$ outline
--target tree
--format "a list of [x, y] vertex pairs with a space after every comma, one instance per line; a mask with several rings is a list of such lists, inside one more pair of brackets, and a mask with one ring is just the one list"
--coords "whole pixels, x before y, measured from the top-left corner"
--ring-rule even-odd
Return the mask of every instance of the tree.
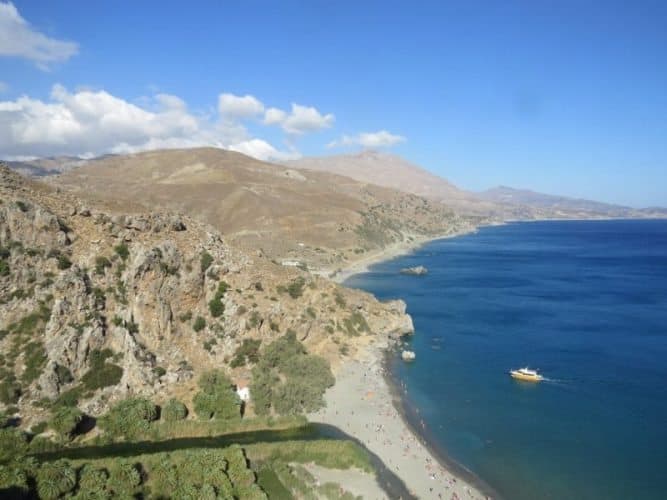
[[124, 461], [119, 461], [114, 463], [109, 472], [110, 472], [108, 486], [113, 491], [114, 496], [123, 497], [132, 497], [141, 483], [141, 476], [138, 469], [134, 464]]
[[144, 398], [129, 398], [118, 403], [103, 417], [100, 420], [101, 427], [112, 436], [121, 436], [127, 439], [133, 439], [148, 431], [150, 427], [150, 422], [156, 420], [157, 416], [157, 408], [152, 402]]
[[199, 380], [200, 391], [195, 396], [193, 400], [195, 407], [195, 411], [200, 418], [208, 419], [212, 418], [226, 420], [240, 417], [241, 401], [228, 377], [220, 370], [213, 370], [202, 374]]
[[333, 385], [335, 381], [328, 362], [322, 357], [307, 354], [302, 344], [297, 340], [294, 332], [289, 331], [286, 335], [269, 344], [261, 354], [259, 362], [253, 370], [253, 379], [251, 390], [255, 412], [260, 415], [269, 414], [272, 407], [278, 414], [296, 414], [318, 410], [325, 404], [323, 396], [327, 388]]
[[36, 473], [37, 485], [37, 491], [40, 498], [45, 500], [56, 499], [73, 490], [76, 484], [76, 471], [67, 460], [59, 460], [54, 462], [49, 462], [43, 463]]
[[187, 407], [183, 403], [176, 399], [172, 398], [168, 402], [162, 409], [161, 418], [166, 421], [176, 421], [186, 419], [188, 412]]
[[75, 407], [59, 407], [54, 413], [49, 425], [62, 438], [68, 440], [72, 439], [78, 425], [81, 421], [83, 417], [83, 413]]
[[83, 499], [86, 498], [93, 498], [97, 499], [106, 498], [110, 498], [111, 494], [107, 488], [107, 484], [109, 477], [107, 470], [102, 468], [97, 468], [87, 463], [81, 470], [79, 476], [79, 487], [78, 496]]
[[213, 256], [211, 256], [208, 252], [204, 251], [201, 255], [200, 260], [200, 265], [201, 271], [202, 273], [206, 271], [210, 266], [213, 262]]
[[26, 435], [18, 429], [14, 428], [5, 428], [0, 430], [0, 463], [4, 463], [16, 458], [22, 457], [27, 451], [28, 447], [28, 443]]

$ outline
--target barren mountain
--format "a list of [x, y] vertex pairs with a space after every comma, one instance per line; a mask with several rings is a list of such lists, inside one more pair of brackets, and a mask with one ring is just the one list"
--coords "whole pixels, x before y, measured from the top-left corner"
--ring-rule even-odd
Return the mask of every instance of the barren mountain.
[[277, 265], [262, 256], [242, 252], [229, 247], [215, 228], [186, 216], [155, 212], [127, 214], [113, 204], [84, 202], [75, 196], [36, 181], [29, 181], [0, 165], [0, 411], [21, 415], [24, 425], [44, 417], [55, 401], [78, 401], [80, 409], [97, 416], [110, 404], [129, 395], [154, 395], [162, 401], [175, 394], [188, 402], [196, 375], [204, 370], [225, 366], [236, 381], [249, 381], [252, 359], [240, 354], [252, 341], [261, 346], [291, 331], [311, 354], [322, 356], [335, 366], [344, 355], [353, 355], [358, 347], [384, 335], [410, 332], [413, 326], [402, 302], [379, 303], [371, 295], [342, 287], [297, 269]]
[[660, 209], [640, 209], [588, 200], [546, 194], [524, 189], [517, 189], [505, 186], [501, 186], [479, 193], [480, 197], [491, 202], [505, 205], [510, 207], [514, 207], [517, 214], [524, 214], [523, 218], [610, 218], [630, 218], [659, 217], [664, 216]]
[[375, 151], [364, 151], [357, 154], [328, 156], [322, 157], [308, 157], [283, 163], [286, 165], [297, 168], [343, 175], [361, 182], [392, 188], [439, 201], [460, 212], [477, 215], [493, 213], [495, 208], [492, 204], [485, 202], [472, 193], [460, 189], [443, 178], [407, 161], [399, 156]]
[[305, 171], [259, 161], [238, 153], [212, 148], [155, 151], [130, 155], [109, 157], [90, 161], [84, 166], [64, 173], [52, 181], [57, 185], [86, 197], [142, 206], [151, 210], [166, 210], [184, 213], [215, 226], [230, 241], [243, 248], [263, 251], [273, 259], [304, 263], [313, 268], [333, 269], [370, 251], [375, 251], [400, 242], [469, 230], [472, 226], [471, 222], [457, 215], [442, 204], [413, 194], [361, 182], [326, 172]]

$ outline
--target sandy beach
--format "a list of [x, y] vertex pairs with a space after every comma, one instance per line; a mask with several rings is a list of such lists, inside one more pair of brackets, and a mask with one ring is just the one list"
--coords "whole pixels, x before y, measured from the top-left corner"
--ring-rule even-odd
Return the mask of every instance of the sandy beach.
[[359, 440], [382, 459], [385, 465], [400, 477], [412, 493], [419, 498], [456, 500], [489, 498], [474, 486], [458, 477], [438, 460], [411, 430], [395, 406], [390, 388], [385, 379], [383, 363], [384, 350], [389, 346], [378, 342], [359, 355], [359, 359], [349, 361], [341, 366], [336, 375], [336, 384], [326, 394], [327, 407], [309, 416], [309, 420], [334, 425]]

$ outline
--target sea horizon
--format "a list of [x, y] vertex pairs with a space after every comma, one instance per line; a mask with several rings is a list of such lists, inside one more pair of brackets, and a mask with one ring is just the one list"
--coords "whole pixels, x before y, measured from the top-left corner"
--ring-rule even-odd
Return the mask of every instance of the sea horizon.
[[[481, 227], [478, 232], [427, 243], [411, 253], [371, 265], [368, 272], [349, 276], [344, 285], [367, 290], [382, 299], [399, 298], [405, 300], [415, 323], [416, 335], [406, 339], [406, 348], [416, 351], [417, 360], [407, 365], [396, 354], [388, 364], [410, 425], [446, 463], [457, 465], [477, 479], [505, 498], [556, 498], [568, 495], [573, 498], [660, 498], [659, 451], [649, 446], [665, 432], [656, 427], [661, 415], [666, 416], [664, 390], [649, 383], [621, 391], [607, 364], [621, 362], [628, 370], [648, 367], [635, 359], [667, 350], [667, 343], [659, 331], [664, 315], [659, 307], [667, 302], [664, 288], [646, 285], [659, 281], [667, 257], [661, 244], [667, 235], [666, 220], [551, 221], [513, 222], [505, 225]], [[533, 363], [549, 380], [536, 386], [516, 383], [508, 377], [507, 370]], [[642, 418], [650, 425], [638, 431], [636, 439], [614, 454], [614, 441], [640, 426]], [[399, 269], [424, 264], [430, 272], [424, 277], [399, 275]], [[611, 338], [600, 339], [601, 329], [591, 311], [609, 311], [609, 318], [600, 318]], [[619, 360], [600, 349], [601, 341], [611, 350], [610, 341], [625, 347]], [[621, 319], [648, 323], [634, 338]], [[596, 377], [581, 374], [582, 357], [593, 368], [600, 364]], [[486, 290], [486, 295], [475, 302], [465, 293]], [[521, 422], [523, 414], [540, 416], [537, 422]], [[513, 306], [499, 312], [507, 296], [512, 295]], [[516, 404], [516, 423], [505, 417], [513, 415], [507, 405]], [[560, 308], [570, 304], [574, 318], [568, 318]], [[440, 376], [458, 377], [448, 384], [437, 382]], [[494, 283], [485, 282], [484, 272], [494, 274]], [[527, 429], [536, 433], [533, 444], [526, 436]], [[446, 302], [452, 294], [466, 297]], [[616, 283], [618, 297], [614, 297], [611, 282]], [[461, 328], [466, 322], [474, 323], [474, 328]], [[662, 367], [650, 365], [647, 369], [661, 371]], [[463, 376], [477, 371], [477, 379]], [[581, 463], [567, 467], [578, 456]], [[516, 269], [530, 270], [523, 277]], [[646, 345], [646, 337], [658, 339]], [[634, 405], [642, 411], [626, 411]], [[578, 411], [581, 420], [571, 418]]]

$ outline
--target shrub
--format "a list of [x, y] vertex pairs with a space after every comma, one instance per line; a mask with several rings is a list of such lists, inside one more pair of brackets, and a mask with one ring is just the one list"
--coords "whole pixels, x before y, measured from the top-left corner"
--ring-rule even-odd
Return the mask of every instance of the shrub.
[[209, 252], [203, 251], [200, 257], [200, 264], [201, 272], [205, 272], [210, 266], [213, 262], [213, 256], [208, 253]]
[[121, 436], [127, 439], [133, 439], [148, 431], [150, 427], [150, 422], [156, 420], [157, 416], [157, 408], [152, 402], [144, 398], [130, 398], [119, 402], [103, 417], [100, 420], [101, 427], [112, 436]]
[[182, 420], [186, 418], [188, 413], [187, 407], [180, 401], [172, 398], [168, 402], [162, 409], [161, 416], [163, 420], [168, 421], [175, 421]]
[[259, 348], [262, 340], [252, 339], [243, 339], [242, 345], [238, 346], [235, 352], [234, 357], [231, 362], [231, 367], [234, 368], [246, 365], [248, 362], [253, 363], [257, 363], [259, 360]]
[[107, 358], [113, 357], [113, 353], [110, 349], [98, 350], [91, 351], [91, 367], [82, 378], [81, 381], [85, 388], [92, 391], [109, 386], [118, 384], [123, 374], [123, 369], [119, 366], [115, 364], [106, 362]]
[[118, 461], [110, 468], [109, 475], [108, 485], [113, 492], [115, 496], [126, 498], [127, 497], [132, 497], [141, 483], [141, 476], [138, 469], [134, 464], [124, 461]]
[[64, 439], [72, 439], [76, 431], [76, 428], [83, 418], [83, 413], [77, 408], [61, 406], [54, 413], [48, 426], [59, 434], [58, 435]]
[[209, 309], [211, 316], [216, 317], [221, 316], [224, 312], [225, 308], [224, 304], [220, 300], [220, 298], [216, 295], [209, 303]]
[[195, 332], [199, 332], [205, 328], [206, 326], [206, 322], [204, 318], [200, 316], [198, 316], [195, 320], [194, 324], [193, 325], [193, 329]]
[[261, 354], [259, 362], [253, 370], [253, 380], [251, 387], [256, 414], [267, 415], [272, 407], [278, 414], [295, 414], [317, 410], [324, 405], [324, 393], [335, 381], [327, 361], [319, 356], [306, 354], [304, 347], [297, 339], [294, 331], [289, 331], [286, 335], [269, 344]]
[[53, 462], [49, 462], [43, 463], [36, 473], [37, 485], [37, 491], [41, 499], [56, 499], [73, 490], [76, 484], [76, 471], [67, 460], [60, 460]]
[[46, 352], [42, 343], [35, 341], [26, 345], [24, 349], [24, 357], [25, 369], [21, 378], [22, 382], [27, 385], [31, 383], [39, 377], [47, 360]]
[[4, 403], [5, 405], [16, 404], [20, 398], [22, 393], [21, 386], [14, 380], [4, 379], [0, 384], [0, 402]]
[[288, 285], [286, 289], [291, 298], [295, 299], [302, 296], [303, 290], [305, 284], [305, 280], [303, 277], [299, 277]]
[[69, 269], [71, 267], [72, 263], [70, 259], [64, 254], [59, 254], [57, 258], [57, 265], [58, 269], [63, 270]]
[[166, 369], [160, 366], [157, 366], [153, 368], [153, 372], [157, 377], [161, 377], [165, 375], [166, 373]]
[[63, 406], [56, 409], [50, 422], [49, 425], [62, 438], [68, 440], [72, 439], [76, 431], [77, 426], [81, 422], [83, 415], [81, 411], [74, 407], [67, 407]]
[[100, 275], [104, 275], [106, 269], [111, 267], [112, 265], [108, 258], [107, 258], [103, 256], [98, 256], [95, 260], [95, 270], [96, 274]]
[[29, 449], [30, 453], [35, 454], [46, 453], [55, 451], [61, 449], [61, 446], [50, 439], [44, 436], [35, 436], [30, 442]]
[[192, 312], [191, 311], [187, 311], [189, 312], [184, 313], [179, 316], [179, 320], [182, 322], [187, 322], [191, 320], [192, 316]]
[[217, 317], [221, 316], [224, 312], [225, 308], [221, 301], [229, 287], [228, 283], [221, 281], [218, 285], [216, 292], [213, 298], [209, 303], [209, 309], [213, 317]]
[[48, 425], [46, 421], [42, 421], [38, 423], [31, 426], [30, 430], [31, 434], [36, 435], [38, 435], [42, 433], [47, 429]]
[[10, 273], [10, 268], [9, 263], [5, 260], [0, 260], [0, 276], [8, 276]]
[[119, 255], [122, 260], [125, 261], [128, 259], [130, 253], [129, 250], [128, 246], [124, 243], [120, 243], [114, 247], [114, 251], [115, 251], [117, 255]]
[[110, 494], [106, 488], [109, 477], [108, 473], [105, 469], [97, 468], [89, 464], [83, 466], [80, 472], [79, 487], [79, 496], [82, 498], [93, 498], [97, 499], [110, 497]]
[[195, 396], [193, 400], [195, 411], [200, 418], [207, 419], [215, 418], [216, 419], [226, 420], [240, 417], [241, 402], [229, 378], [220, 370], [213, 370], [202, 374], [199, 380], [200, 391]]
[[28, 443], [26, 435], [18, 429], [14, 428], [5, 428], [0, 430], [0, 463], [4, 463], [21, 457], [26, 453], [28, 447]]

